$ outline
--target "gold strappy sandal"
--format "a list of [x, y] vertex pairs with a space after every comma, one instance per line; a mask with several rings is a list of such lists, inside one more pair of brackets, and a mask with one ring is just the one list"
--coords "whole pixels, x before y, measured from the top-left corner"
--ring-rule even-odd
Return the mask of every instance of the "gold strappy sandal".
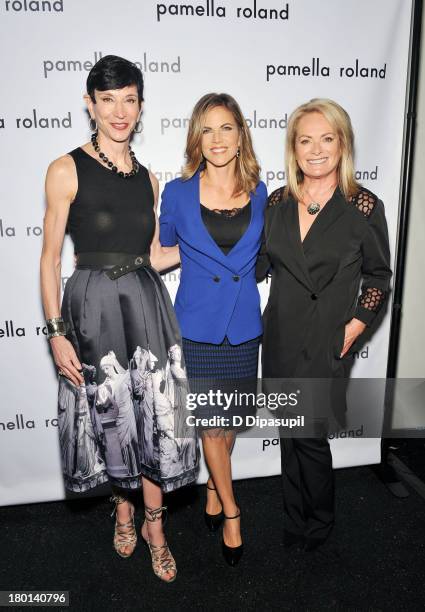
[[[155, 545], [150, 543], [148, 533], [146, 521], [153, 522], [162, 518], [162, 512], [168, 509], [163, 506], [155, 509], [145, 507], [145, 520], [147, 537], [145, 538], [142, 530], [142, 536], [151, 553], [152, 565], [153, 570], [156, 576], [166, 583], [172, 583], [176, 578], [177, 570], [175, 561], [169, 549], [167, 542], [162, 545]], [[174, 572], [174, 576], [168, 579], [162, 577], [168, 572]]]
[[[110, 499], [110, 501], [116, 504], [111, 514], [111, 517], [116, 514], [117, 506], [123, 503], [128, 502], [131, 508], [131, 518], [128, 522], [122, 523], [119, 522], [117, 516], [116, 517], [113, 545], [117, 554], [123, 558], [128, 558], [133, 554], [137, 541], [137, 534], [134, 521], [134, 505], [127, 499], [118, 495], [113, 495]], [[123, 552], [123, 549], [129, 546], [132, 546], [130, 552]]]

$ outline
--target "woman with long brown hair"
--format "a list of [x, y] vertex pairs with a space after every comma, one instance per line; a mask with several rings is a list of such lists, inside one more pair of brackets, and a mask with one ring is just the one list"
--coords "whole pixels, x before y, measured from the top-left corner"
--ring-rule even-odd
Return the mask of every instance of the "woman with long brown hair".
[[[218, 394], [224, 390], [255, 390], [259, 341], [262, 331], [259, 295], [255, 278], [255, 264], [261, 241], [264, 209], [267, 195], [265, 186], [259, 179], [259, 167], [254, 152], [248, 127], [236, 101], [230, 95], [212, 93], [202, 97], [195, 106], [190, 120], [186, 150], [186, 164], [182, 177], [167, 184], [162, 196], [160, 223], [161, 244], [167, 246], [180, 245], [181, 277], [175, 303], [176, 314], [182, 331], [184, 355], [192, 392], [214, 390], [216, 402], [210, 400], [207, 407], [198, 406], [194, 412], [202, 429], [203, 448], [209, 472], [205, 518], [208, 528], [213, 532], [223, 523], [223, 554], [229, 565], [237, 565], [243, 549], [240, 529], [240, 511], [233, 493], [231, 467], [231, 454], [235, 439], [235, 405], [223, 410]], [[238, 424], [244, 421], [238, 408]]]

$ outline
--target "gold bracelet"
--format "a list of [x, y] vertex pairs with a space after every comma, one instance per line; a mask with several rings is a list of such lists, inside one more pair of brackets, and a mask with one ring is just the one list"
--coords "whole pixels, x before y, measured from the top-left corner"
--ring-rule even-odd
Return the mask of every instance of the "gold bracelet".
[[50, 340], [52, 338], [60, 336], [66, 336], [66, 333], [57, 331], [55, 332], [50, 333], [47, 335], [47, 339]]
[[48, 332], [47, 337], [49, 340], [54, 337], [60, 336], [61, 335], [65, 336], [67, 333], [67, 324], [64, 322], [62, 317], [57, 317], [46, 320], [47, 332]]

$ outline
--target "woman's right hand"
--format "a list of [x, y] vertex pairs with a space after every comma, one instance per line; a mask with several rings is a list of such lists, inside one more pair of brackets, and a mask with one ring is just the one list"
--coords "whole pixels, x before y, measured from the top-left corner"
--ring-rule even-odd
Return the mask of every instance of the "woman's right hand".
[[82, 369], [81, 364], [70, 341], [64, 336], [54, 336], [50, 341], [51, 346], [55, 363], [59, 369], [74, 385], [78, 386], [84, 382], [84, 379], [81, 373]]

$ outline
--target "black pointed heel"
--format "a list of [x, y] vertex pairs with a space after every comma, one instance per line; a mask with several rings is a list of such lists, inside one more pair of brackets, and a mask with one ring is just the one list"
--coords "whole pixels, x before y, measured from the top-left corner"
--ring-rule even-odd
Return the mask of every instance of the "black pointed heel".
[[[236, 547], [230, 547], [226, 545], [223, 538], [222, 543], [222, 550], [224, 558], [228, 565], [233, 567], [237, 565], [242, 557], [243, 551], [243, 544]], [[224, 519], [230, 520], [239, 518], [241, 516], [240, 509], [235, 516], [229, 517], [224, 515]]]
[[[206, 525], [208, 529], [211, 533], [215, 533], [221, 525], [224, 519], [224, 513], [222, 509], [221, 512], [213, 515], [206, 512], [204, 512], [204, 517]], [[217, 490], [214, 488], [208, 487], [208, 483], [206, 486], [208, 490]]]

